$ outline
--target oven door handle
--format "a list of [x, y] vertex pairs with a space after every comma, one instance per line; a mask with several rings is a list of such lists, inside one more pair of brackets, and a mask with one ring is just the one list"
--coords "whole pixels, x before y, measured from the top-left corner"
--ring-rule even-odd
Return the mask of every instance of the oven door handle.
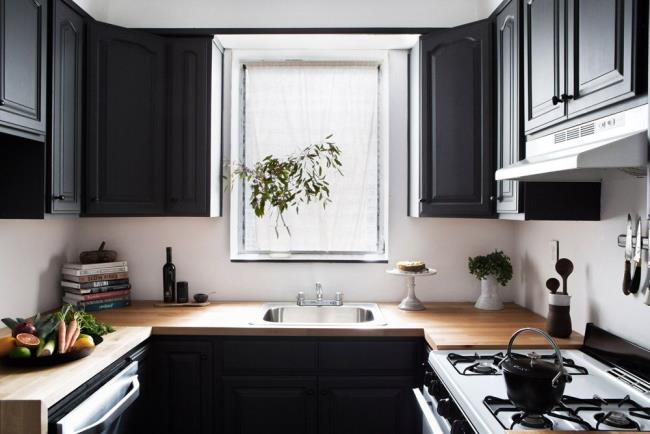
[[413, 391], [420, 410], [423, 416], [423, 424], [426, 424], [427, 426], [423, 431], [424, 433], [439, 434], [446, 434], [445, 430], [441, 427], [439, 423], [434, 416], [432, 412], [434, 411], [432, 407], [428, 404], [419, 388], [414, 388]]
[[133, 375], [129, 380], [131, 383], [131, 389], [114, 407], [107, 411], [105, 415], [96, 422], [75, 432], [75, 434], [98, 434], [103, 432], [129, 408], [140, 395], [140, 383], [137, 375]]

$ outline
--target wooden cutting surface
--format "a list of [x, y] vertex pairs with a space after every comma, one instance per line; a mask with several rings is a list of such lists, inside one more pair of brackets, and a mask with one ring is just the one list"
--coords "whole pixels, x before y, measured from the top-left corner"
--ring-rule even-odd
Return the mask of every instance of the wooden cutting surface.
[[[250, 322], [260, 318], [263, 302], [233, 302], [213, 303], [205, 307], [154, 308], [154, 301], [134, 301], [131, 307], [96, 313], [97, 318], [115, 326], [117, 331], [106, 336], [104, 342], [87, 358], [67, 364], [49, 368], [16, 369], [0, 366], [0, 434], [34, 434], [47, 432], [47, 409], [152, 335], [278, 336], [387, 337], [424, 337], [433, 349], [504, 349], [512, 333], [522, 327], [544, 327], [544, 318], [514, 304], [507, 304], [502, 311], [478, 311], [469, 303], [439, 303], [427, 304], [427, 310], [416, 312], [401, 311], [396, 304], [384, 303], [378, 304], [388, 325], [371, 328], [353, 327], [295, 327], [250, 325]], [[539, 335], [523, 334], [516, 341], [516, 347], [538, 348], [548, 346]], [[558, 344], [564, 348], [578, 348], [582, 342], [582, 336], [575, 333], [568, 339], [558, 339]], [[0, 329], [0, 336], [10, 333], [7, 329]]]

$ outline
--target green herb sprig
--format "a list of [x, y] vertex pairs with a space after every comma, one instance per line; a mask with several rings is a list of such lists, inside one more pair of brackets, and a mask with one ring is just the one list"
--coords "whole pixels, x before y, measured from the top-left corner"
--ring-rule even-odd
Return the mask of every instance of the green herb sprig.
[[321, 143], [309, 145], [300, 151], [282, 158], [269, 155], [250, 167], [240, 162], [231, 164], [230, 173], [230, 188], [235, 179], [240, 179], [246, 182], [251, 189], [250, 204], [258, 218], [263, 218], [267, 211], [275, 215], [275, 231], [278, 238], [280, 223], [291, 237], [291, 233], [283, 214], [289, 209], [293, 207], [298, 215], [301, 204], [309, 204], [313, 202], [321, 202], [324, 209], [330, 201], [330, 184], [328, 180], [328, 173], [330, 168], [342, 176], [341, 149], [331, 140], [334, 135], [330, 134]]
[[487, 255], [472, 257], [468, 258], [468, 265], [470, 273], [480, 280], [487, 278], [489, 276], [493, 276], [504, 287], [512, 279], [513, 273], [513, 269], [509, 257], [502, 252], [504, 251], [495, 250], [495, 251]]

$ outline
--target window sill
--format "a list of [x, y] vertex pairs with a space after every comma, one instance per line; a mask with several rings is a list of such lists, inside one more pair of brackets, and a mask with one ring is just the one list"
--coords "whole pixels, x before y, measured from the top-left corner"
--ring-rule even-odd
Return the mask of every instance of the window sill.
[[335, 263], [388, 263], [388, 259], [386, 254], [334, 254], [330, 255], [324, 254], [265, 254], [248, 253], [242, 254], [231, 255], [231, 262], [282, 262], [289, 263], [312, 262]]

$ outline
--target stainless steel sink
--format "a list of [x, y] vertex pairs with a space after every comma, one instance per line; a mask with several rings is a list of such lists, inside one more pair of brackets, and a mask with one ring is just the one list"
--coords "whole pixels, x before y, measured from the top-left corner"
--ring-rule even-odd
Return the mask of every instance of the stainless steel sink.
[[341, 306], [299, 306], [293, 303], [265, 303], [262, 308], [260, 319], [250, 323], [254, 325], [312, 326], [335, 327], [373, 327], [387, 325], [377, 305], [373, 303], [347, 303]]

